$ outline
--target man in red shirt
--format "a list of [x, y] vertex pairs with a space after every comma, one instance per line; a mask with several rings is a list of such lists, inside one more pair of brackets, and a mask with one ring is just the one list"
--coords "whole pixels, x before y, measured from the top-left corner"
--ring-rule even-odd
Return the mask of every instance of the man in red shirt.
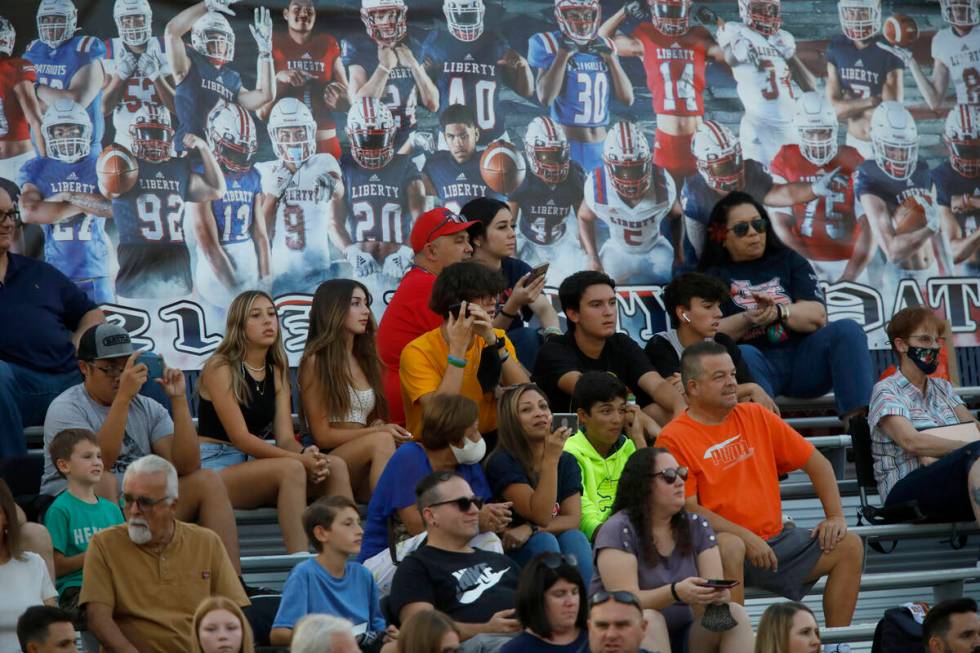
[[384, 384], [392, 422], [404, 425], [405, 418], [401, 395], [401, 385], [398, 372], [401, 352], [410, 341], [442, 325], [443, 318], [428, 308], [429, 298], [437, 275], [448, 266], [468, 258], [473, 252], [466, 229], [475, 223], [443, 207], [437, 207], [418, 216], [410, 235], [410, 243], [415, 254], [414, 263], [402, 280], [388, 304], [380, 322], [377, 337], [378, 352], [385, 366]]
[[[774, 413], [755, 403], [738, 403], [735, 366], [724, 347], [710, 340], [687, 347], [682, 356], [682, 373], [689, 409], [664, 427], [656, 445], [667, 448], [688, 471], [685, 491], [687, 511], [702, 515], [719, 535], [725, 577], [799, 601], [821, 576], [828, 576], [823, 602], [826, 627], [849, 626], [856, 604], [863, 562], [863, 546], [859, 537], [847, 531], [837, 484], [831, 464], [807, 441]], [[778, 475], [798, 469], [807, 472], [827, 517], [811, 530], [783, 524]], [[726, 538], [727, 546], [722, 547], [721, 534], [735, 534], [738, 539]], [[732, 593], [736, 600], [742, 601], [742, 591]]]
[[[311, 0], [291, 0], [283, 12], [287, 25], [287, 32], [278, 31], [273, 36], [273, 57], [276, 85], [276, 100], [286, 97], [296, 97], [309, 108], [317, 125], [317, 152], [330, 154], [340, 160], [341, 150], [332, 111], [346, 112], [350, 108], [347, 77], [340, 56], [340, 47], [335, 37], [323, 32], [314, 33], [316, 10]], [[270, 102], [258, 111], [259, 118], [266, 120], [275, 102]]]

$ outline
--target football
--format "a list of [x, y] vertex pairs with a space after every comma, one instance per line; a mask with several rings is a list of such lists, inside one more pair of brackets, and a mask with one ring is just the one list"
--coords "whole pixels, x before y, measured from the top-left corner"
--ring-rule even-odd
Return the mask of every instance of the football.
[[926, 225], [925, 209], [917, 198], [908, 196], [896, 210], [894, 217], [895, 231], [896, 235], [906, 234], [922, 228]]
[[882, 30], [885, 38], [891, 45], [903, 47], [907, 47], [914, 43], [918, 38], [919, 32], [916, 22], [912, 17], [902, 14], [894, 14], [885, 20]]
[[138, 178], [138, 163], [134, 155], [126, 148], [117, 144], [112, 144], [103, 149], [97, 160], [97, 175], [100, 192], [109, 199], [114, 199], [128, 192], [135, 184]]
[[493, 141], [483, 153], [480, 160], [480, 170], [482, 178], [488, 186], [498, 193], [509, 194], [516, 190], [522, 183], [526, 174], [526, 164], [523, 156], [516, 146], [506, 141]]

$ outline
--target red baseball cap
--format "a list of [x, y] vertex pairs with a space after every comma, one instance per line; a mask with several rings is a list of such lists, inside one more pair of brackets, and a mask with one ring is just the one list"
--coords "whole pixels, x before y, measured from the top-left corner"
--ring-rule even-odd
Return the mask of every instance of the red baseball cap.
[[429, 243], [440, 237], [455, 234], [466, 229], [472, 225], [477, 224], [477, 221], [467, 221], [466, 218], [444, 207], [437, 207], [420, 215], [413, 226], [410, 236], [410, 243], [414, 252], [418, 253]]

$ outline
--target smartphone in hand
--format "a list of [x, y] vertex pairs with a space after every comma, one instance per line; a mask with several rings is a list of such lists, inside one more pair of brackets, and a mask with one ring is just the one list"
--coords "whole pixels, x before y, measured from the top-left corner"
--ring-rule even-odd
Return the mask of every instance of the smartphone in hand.
[[147, 365], [147, 384], [154, 383], [156, 379], [163, 379], [163, 357], [156, 353], [149, 351], [145, 351], [140, 356], [137, 362]]
[[705, 583], [701, 583], [700, 586], [716, 589], [730, 589], [738, 585], [739, 581], [735, 580], [717, 579], [708, 579]]
[[564, 427], [569, 428], [572, 434], [576, 433], [579, 429], [578, 417], [576, 413], [554, 413], [552, 420], [552, 432]]

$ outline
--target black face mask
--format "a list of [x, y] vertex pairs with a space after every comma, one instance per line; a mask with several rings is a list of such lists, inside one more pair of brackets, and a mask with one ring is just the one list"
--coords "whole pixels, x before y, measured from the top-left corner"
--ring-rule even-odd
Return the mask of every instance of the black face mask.
[[938, 369], [940, 348], [930, 348], [910, 346], [907, 352], [908, 358], [925, 374], [931, 374]]

